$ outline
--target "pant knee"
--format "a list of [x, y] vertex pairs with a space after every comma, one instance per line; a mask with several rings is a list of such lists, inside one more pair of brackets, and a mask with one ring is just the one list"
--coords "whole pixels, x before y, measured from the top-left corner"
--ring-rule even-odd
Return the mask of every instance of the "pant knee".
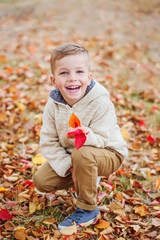
[[46, 188], [44, 182], [44, 180], [37, 177], [36, 174], [36, 172], [33, 176], [33, 182], [35, 187], [41, 192], [46, 192]]
[[88, 162], [92, 163], [90, 162], [95, 162], [94, 157], [92, 154], [91, 149], [89, 147], [85, 146], [84, 146], [79, 149], [78, 150], [76, 149], [73, 150], [71, 155], [72, 163], [73, 168], [74, 166], [75, 165], [81, 167], [81, 166], [85, 167], [84, 166], [89, 163]]

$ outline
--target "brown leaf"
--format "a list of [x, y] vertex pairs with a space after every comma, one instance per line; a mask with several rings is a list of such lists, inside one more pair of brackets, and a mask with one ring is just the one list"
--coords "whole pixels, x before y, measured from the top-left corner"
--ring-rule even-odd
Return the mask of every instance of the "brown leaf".
[[54, 239], [59, 239], [61, 236], [62, 235], [59, 230], [55, 230], [54, 235]]
[[149, 214], [150, 212], [147, 207], [143, 206], [139, 206], [141, 207], [136, 207], [135, 209], [135, 213], [137, 213], [141, 216], [145, 216]]
[[73, 226], [61, 229], [60, 232], [61, 234], [66, 235], [72, 235], [72, 234], [77, 232], [77, 227], [75, 223]]
[[15, 232], [14, 237], [19, 240], [26, 240], [27, 234], [26, 235], [26, 230], [24, 229], [17, 229]]
[[157, 226], [155, 227], [160, 227], [160, 218], [156, 218], [158, 217], [152, 219], [152, 225]]
[[42, 222], [45, 224], [52, 225], [53, 223], [57, 223], [56, 222], [55, 218], [49, 218], [47, 219], [46, 219]]
[[6, 221], [4, 224], [5, 229], [8, 231], [13, 231], [15, 227], [15, 225], [10, 221]]
[[114, 230], [110, 225], [108, 228], [103, 230], [101, 233], [102, 234], [107, 235], [105, 234], [109, 234], [115, 231]]

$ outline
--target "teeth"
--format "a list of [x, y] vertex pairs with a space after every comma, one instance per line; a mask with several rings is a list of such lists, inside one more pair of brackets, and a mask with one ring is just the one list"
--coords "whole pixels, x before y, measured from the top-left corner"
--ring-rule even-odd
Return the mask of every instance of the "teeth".
[[76, 87], [66, 87], [69, 89], [73, 89], [71, 90], [77, 89], [80, 87], [78, 86]]

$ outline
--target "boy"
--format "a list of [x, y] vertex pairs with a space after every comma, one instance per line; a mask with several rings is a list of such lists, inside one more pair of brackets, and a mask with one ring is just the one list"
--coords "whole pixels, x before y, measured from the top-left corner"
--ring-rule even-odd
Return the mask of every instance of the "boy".
[[[75, 185], [77, 196], [76, 211], [57, 226], [59, 229], [71, 226], [74, 221], [77, 225], [85, 223], [89, 224], [96, 218], [99, 212], [96, 202], [97, 187], [96, 184], [98, 176], [108, 176], [119, 168], [123, 160], [127, 155], [127, 149], [126, 144], [122, 137], [117, 121], [113, 104], [110, 100], [108, 91], [97, 82], [92, 79], [92, 74], [90, 71], [90, 65], [88, 51], [83, 47], [73, 43], [68, 43], [60, 46], [54, 49], [51, 56], [51, 69], [52, 73], [51, 80], [55, 88], [50, 94], [50, 97], [45, 107], [43, 117], [43, 125], [41, 130], [40, 139], [41, 152], [48, 161], [39, 168], [34, 177], [34, 183], [37, 189], [43, 192], [49, 192], [55, 190], [67, 188], [71, 187]], [[88, 132], [87, 139], [83, 146], [79, 149], [75, 149], [74, 140], [65, 136], [69, 130], [68, 120], [73, 112], [79, 118], [82, 125]]]

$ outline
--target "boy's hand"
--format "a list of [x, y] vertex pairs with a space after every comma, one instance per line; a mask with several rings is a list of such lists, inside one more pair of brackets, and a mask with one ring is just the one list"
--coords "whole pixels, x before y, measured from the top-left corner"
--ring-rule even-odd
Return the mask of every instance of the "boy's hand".
[[74, 168], [72, 167], [69, 169], [67, 170], [72, 173], [72, 179], [74, 183]]
[[78, 127], [76, 128], [69, 128], [69, 131], [67, 133], [67, 138], [72, 139], [76, 138], [75, 137], [75, 135], [79, 134], [83, 134], [87, 135], [89, 133], [87, 129], [83, 127]]
[[77, 128], [72, 128], [71, 131], [70, 130], [67, 134], [67, 137], [73, 139], [74, 137], [75, 141], [75, 147], [78, 149], [83, 146], [83, 145], [85, 142], [87, 138], [86, 136], [89, 132], [86, 128], [80, 127], [75, 127]]

